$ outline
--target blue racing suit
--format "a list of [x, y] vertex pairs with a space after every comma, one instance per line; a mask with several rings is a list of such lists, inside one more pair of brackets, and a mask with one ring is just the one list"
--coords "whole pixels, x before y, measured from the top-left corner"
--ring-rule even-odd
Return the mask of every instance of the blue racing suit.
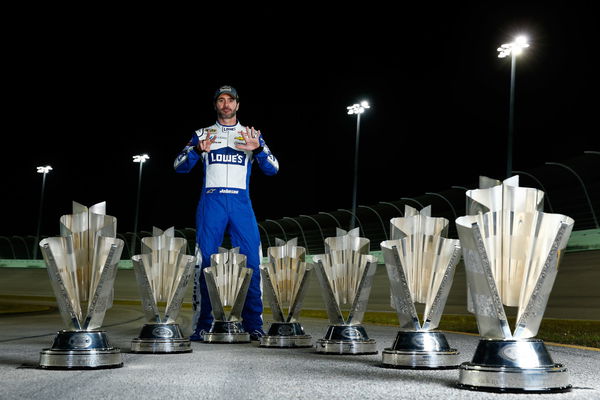
[[[240, 247], [240, 253], [247, 255], [247, 266], [253, 270], [251, 281], [242, 314], [244, 328], [247, 332], [262, 331], [262, 304], [259, 267], [262, 255], [259, 231], [249, 196], [249, 184], [252, 166], [255, 160], [265, 175], [275, 175], [278, 171], [278, 162], [261, 137], [259, 137], [260, 148], [250, 151], [246, 151], [235, 148], [236, 144], [246, 144], [240, 132], [246, 129], [240, 123], [230, 126], [217, 124], [197, 130], [188, 144], [176, 158], [174, 166], [177, 173], [187, 173], [201, 160], [204, 170], [202, 189], [196, 215], [196, 254], [198, 261], [196, 268], [193, 302], [194, 316], [193, 325], [196, 332], [209, 330], [213, 321], [212, 310], [204, 275], [202, 270], [210, 265], [210, 256], [219, 252], [218, 248], [222, 243], [225, 231], [229, 233], [233, 247]], [[216, 137], [208, 152], [202, 152], [196, 147], [201, 140]]]

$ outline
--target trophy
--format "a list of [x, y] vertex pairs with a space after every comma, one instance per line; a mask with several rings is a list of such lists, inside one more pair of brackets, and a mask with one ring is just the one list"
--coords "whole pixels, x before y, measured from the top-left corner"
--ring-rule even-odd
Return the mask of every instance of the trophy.
[[260, 266], [264, 293], [269, 302], [274, 320], [265, 336], [260, 338], [259, 347], [289, 348], [294, 347], [312, 347], [311, 336], [306, 334], [302, 326], [297, 320], [308, 285], [308, 282], [313, 265], [305, 263], [305, 248], [297, 246], [297, 237], [287, 242], [276, 238], [276, 247], [268, 247], [269, 263]]
[[[358, 227], [348, 232], [337, 228], [337, 236], [325, 239], [325, 248], [326, 254], [314, 257], [316, 274], [322, 289], [322, 293], [331, 325], [329, 327], [324, 338], [316, 341], [316, 352], [327, 354], [377, 354], [377, 348], [375, 340], [369, 338], [365, 329], [361, 324], [366, 309], [374, 275], [377, 267], [377, 258], [369, 254], [370, 243], [368, 239], [359, 237]], [[342, 306], [350, 306], [346, 318], [342, 311]]]
[[[135, 274], [141, 296], [143, 309], [148, 321], [143, 327], [138, 338], [133, 339], [131, 345], [131, 353], [181, 353], [192, 352], [191, 343], [188, 338], [184, 337], [180, 328], [176, 322], [195, 262], [195, 256], [185, 255], [187, 239], [174, 237], [174, 226], [164, 231], [154, 227], [152, 237], [146, 237], [142, 239], [142, 254], [133, 256], [132, 260]], [[165, 307], [161, 317], [159, 305]]]
[[[431, 205], [419, 211], [409, 206], [405, 206], [405, 217], [391, 219], [391, 240], [382, 242], [381, 246], [390, 283], [393, 306], [396, 310], [400, 324], [400, 329], [391, 348], [387, 348], [382, 352], [383, 366], [399, 368], [430, 369], [457, 368], [459, 364], [458, 357], [459, 352], [450, 347], [443, 333], [434, 331], [438, 326], [452, 283], [455, 270], [461, 256], [459, 240], [446, 238], [449, 222], [444, 218], [431, 218]], [[421, 325], [414, 302], [424, 304], [423, 322]]]
[[[459, 387], [472, 390], [511, 392], [560, 392], [570, 390], [568, 371], [563, 365], [554, 363], [542, 340], [535, 339], [557, 272], [559, 263], [567, 244], [574, 222], [570, 217], [542, 212], [544, 193], [538, 189], [518, 187], [518, 175], [492, 187], [467, 191], [467, 208], [469, 215], [458, 218], [456, 222], [464, 257], [470, 301], [469, 305], [476, 318], [481, 338], [471, 362], [464, 363], [460, 366]], [[512, 332], [503, 306], [517, 307], [516, 324]]]
[[60, 236], [43, 239], [39, 244], [45, 262], [61, 316], [67, 328], [58, 332], [51, 348], [43, 349], [40, 356], [40, 367], [50, 369], [84, 369], [117, 368], [123, 365], [120, 349], [110, 345], [105, 331], [100, 330], [106, 310], [112, 306], [113, 286], [124, 242], [116, 237], [116, 218], [106, 215], [106, 202], [101, 202], [89, 208], [73, 201], [73, 214], [60, 217]]
[[214, 321], [209, 332], [204, 334], [203, 341], [207, 343], [250, 343], [250, 336], [243, 327], [241, 315], [253, 270], [246, 267], [246, 256], [239, 253], [239, 247], [229, 250], [219, 247], [219, 253], [211, 255], [211, 266], [204, 269], [207, 287], [211, 304]]

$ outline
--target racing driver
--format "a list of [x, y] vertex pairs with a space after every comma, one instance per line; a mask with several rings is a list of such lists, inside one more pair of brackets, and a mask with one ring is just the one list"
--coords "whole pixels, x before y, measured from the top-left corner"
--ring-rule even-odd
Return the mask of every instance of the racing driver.
[[242, 314], [243, 325], [253, 341], [264, 335], [262, 328], [262, 316], [263, 306], [261, 296], [259, 267], [262, 255], [259, 231], [249, 196], [249, 182], [253, 163], [257, 162], [264, 175], [275, 175], [278, 171], [278, 162], [265, 143], [259, 130], [242, 126], [237, 119], [237, 112], [239, 108], [239, 98], [236, 89], [230, 86], [221, 86], [214, 95], [214, 104], [217, 115], [217, 122], [209, 127], [197, 130], [187, 145], [175, 160], [174, 167], [177, 173], [188, 173], [200, 160], [204, 171], [202, 190], [196, 214], [196, 254], [199, 262], [196, 267], [193, 300], [194, 317], [193, 322], [194, 331], [189, 340], [202, 341], [204, 333], [209, 331], [213, 320], [212, 310], [204, 275], [201, 270], [210, 266], [210, 256], [216, 254], [226, 231], [230, 234], [232, 247], [240, 247], [240, 253], [247, 255], [247, 266], [253, 270], [251, 280]]

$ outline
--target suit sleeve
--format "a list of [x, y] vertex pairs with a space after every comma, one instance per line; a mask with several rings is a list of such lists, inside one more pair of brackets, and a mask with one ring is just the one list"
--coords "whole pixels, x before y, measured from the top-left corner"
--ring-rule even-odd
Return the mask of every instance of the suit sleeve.
[[199, 138], [198, 135], [194, 135], [190, 141], [178, 155], [175, 160], [174, 164], [174, 168], [176, 172], [181, 173], [188, 173], [194, 167], [198, 160], [202, 157], [200, 153], [195, 149], [199, 142]]
[[261, 135], [259, 138], [260, 147], [256, 150], [261, 150], [254, 153], [254, 159], [257, 161], [260, 168], [264, 174], [269, 176], [277, 174], [279, 168], [279, 164], [277, 159], [272, 153], [266, 144]]

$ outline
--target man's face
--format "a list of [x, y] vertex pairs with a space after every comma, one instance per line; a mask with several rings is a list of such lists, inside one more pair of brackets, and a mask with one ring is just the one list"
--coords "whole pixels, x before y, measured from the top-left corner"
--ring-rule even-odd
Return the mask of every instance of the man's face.
[[239, 104], [235, 98], [228, 94], [221, 94], [217, 99], [215, 105], [218, 116], [223, 119], [229, 119], [235, 117], [237, 111], [239, 107]]

